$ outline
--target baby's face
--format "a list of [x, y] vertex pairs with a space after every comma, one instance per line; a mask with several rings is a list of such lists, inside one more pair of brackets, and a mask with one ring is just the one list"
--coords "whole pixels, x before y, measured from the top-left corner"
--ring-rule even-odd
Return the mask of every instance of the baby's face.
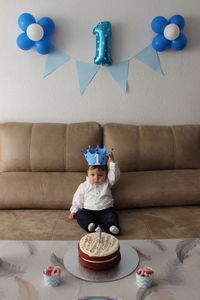
[[88, 177], [90, 184], [95, 185], [99, 185], [103, 183], [104, 181], [105, 183], [106, 177], [106, 172], [98, 169], [99, 168], [94, 168], [96, 169], [89, 169], [87, 175], [88, 173]]

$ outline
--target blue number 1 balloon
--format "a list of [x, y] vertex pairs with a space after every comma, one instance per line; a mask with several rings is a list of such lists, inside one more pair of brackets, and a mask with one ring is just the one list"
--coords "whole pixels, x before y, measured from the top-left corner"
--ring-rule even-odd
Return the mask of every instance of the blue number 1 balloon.
[[94, 59], [94, 63], [98, 65], [112, 65], [111, 50], [111, 35], [112, 37], [111, 23], [107, 21], [103, 21], [105, 22], [100, 22], [93, 30], [93, 34], [97, 35], [96, 36], [96, 55]]

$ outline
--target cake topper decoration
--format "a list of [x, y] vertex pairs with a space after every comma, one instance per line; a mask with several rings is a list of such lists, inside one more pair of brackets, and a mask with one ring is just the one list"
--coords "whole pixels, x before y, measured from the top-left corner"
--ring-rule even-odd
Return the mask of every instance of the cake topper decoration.
[[97, 241], [101, 241], [102, 239], [102, 230], [100, 226], [98, 224], [98, 226], [95, 230], [98, 234]]
[[84, 155], [86, 160], [87, 160], [88, 165], [94, 166], [95, 165], [107, 165], [108, 155], [109, 153], [113, 151], [113, 149], [109, 152], [108, 153], [105, 144], [103, 148], [99, 148], [99, 146], [98, 144], [96, 148], [91, 148], [90, 144], [87, 150], [88, 151], [81, 151]]

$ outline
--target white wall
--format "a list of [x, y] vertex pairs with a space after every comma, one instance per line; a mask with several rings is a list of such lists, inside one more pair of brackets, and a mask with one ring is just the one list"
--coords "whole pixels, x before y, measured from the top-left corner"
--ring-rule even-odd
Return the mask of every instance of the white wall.
[[[138, 124], [161, 124], [165, 125], [190, 123], [195, 124], [200, 123], [200, 36], [199, 32], [200, 24], [200, 0], [185, 1], [181, 0], [139, 0], [28, 0], [0, 0], [1, 6], [1, 16], [0, 20], [1, 36], [0, 59], [0, 122], [11, 121], [36, 122], [64, 122], [97, 121], [101, 123], [112, 122]], [[79, 90], [75, 61], [80, 60], [92, 63], [95, 52], [95, 37], [91, 32], [99, 21], [107, 20], [112, 23], [113, 37], [113, 58], [115, 62], [128, 59], [136, 54], [150, 43], [154, 34], [150, 27], [151, 20], [158, 15], [162, 15], [168, 18], [175, 14], [182, 14], [187, 22], [183, 32], [188, 36], [188, 47], [180, 52], [165, 51], [159, 55], [165, 76], [160, 75], [135, 59], [131, 60], [129, 67], [128, 88], [127, 94], [123, 94], [106, 69], [101, 67], [82, 97]], [[52, 41], [57, 48], [70, 55], [72, 59], [47, 77], [43, 78], [45, 56], [37, 54], [34, 50], [22, 51], [16, 46], [16, 38], [21, 32], [17, 24], [18, 15], [28, 11], [38, 19], [44, 16], [50, 16], [56, 24], [56, 31], [52, 37]]]

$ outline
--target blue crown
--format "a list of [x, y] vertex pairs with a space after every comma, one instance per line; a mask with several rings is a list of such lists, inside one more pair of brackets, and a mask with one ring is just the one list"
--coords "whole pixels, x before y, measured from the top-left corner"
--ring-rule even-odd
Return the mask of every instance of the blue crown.
[[99, 146], [98, 144], [96, 148], [91, 148], [91, 146], [88, 147], [87, 151], [81, 151], [84, 155], [86, 160], [87, 160], [88, 165], [107, 165], [107, 161], [108, 159], [106, 146], [104, 144], [104, 148], [99, 148]]

